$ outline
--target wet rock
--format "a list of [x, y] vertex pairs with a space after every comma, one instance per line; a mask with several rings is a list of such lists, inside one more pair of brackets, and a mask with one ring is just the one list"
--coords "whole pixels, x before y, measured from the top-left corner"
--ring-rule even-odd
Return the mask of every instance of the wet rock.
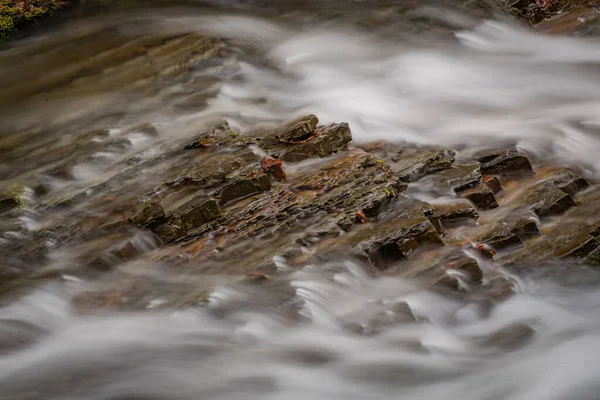
[[511, 231], [518, 237], [522, 240], [526, 240], [540, 235], [540, 233], [536, 223], [534, 221], [526, 219], [521, 219], [512, 225]]
[[312, 137], [301, 143], [291, 146], [287, 146], [285, 152], [281, 157], [284, 161], [293, 162], [300, 161], [312, 157], [326, 157], [334, 153], [347, 147], [352, 140], [351, 132], [347, 123], [341, 123], [323, 129], [320, 135]]
[[187, 231], [198, 227], [203, 224], [219, 218], [221, 215], [221, 211], [215, 199], [209, 199], [200, 202], [197, 204], [180, 211], [180, 218], [184, 230]]
[[486, 185], [482, 184], [471, 189], [466, 190], [461, 193], [461, 196], [467, 199], [473, 203], [478, 209], [484, 210], [488, 210], [493, 209], [499, 207], [493, 192]]
[[499, 277], [492, 280], [486, 284], [482, 286], [481, 290], [481, 294], [486, 297], [492, 300], [498, 301], [502, 301], [507, 299], [515, 294], [514, 286], [514, 282], [510, 279], [505, 277]]
[[430, 174], [451, 168], [455, 160], [453, 157], [447, 156], [445, 155], [434, 161], [427, 166], [426, 173]]
[[385, 143], [378, 146], [373, 146], [369, 148], [369, 152], [386, 163], [387, 168], [403, 182], [412, 182], [421, 178], [427, 174], [430, 167], [432, 171], [443, 170], [444, 165], [451, 165], [450, 159], [446, 157], [443, 150], [434, 149], [402, 147]]
[[311, 114], [289, 122], [284, 125], [284, 126], [278, 134], [279, 138], [287, 142], [296, 142], [308, 139], [313, 134], [317, 127], [319, 120], [315, 115]]
[[18, 198], [10, 197], [6, 197], [8, 198], [0, 198], [0, 214], [20, 207], [20, 203]]
[[481, 173], [488, 175], [498, 175], [520, 173], [532, 173], [532, 167], [527, 157], [518, 154], [518, 150], [504, 150], [502, 151], [491, 151], [481, 155], [477, 159], [481, 164]]
[[502, 191], [503, 189], [499, 180], [497, 177], [487, 176], [482, 177], [482, 182], [495, 194], [496, 194]]
[[118, 258], [122, 261], [129, 261], [133, 259], [138, 256], [140, 252], [134, 245], [131, 241], [126, 241], [125, 243], [112, 250], [111, 254]]
[[464, 163], [455, 165], [451, 168], [443, 171], [436, 175], [436, 180], [439, 180], [440, 184], [448, 187], [454, 192], [458, 193], [477, 186], [481, 182], [482, 176], [479, 163]]
[[315, 115], [311, 115], [303, 116], [291, 121], [285, 123], [282, 127], [268, 131], [262, 130], [252, 133], [251, 136], [257, 138], [259, 146], [265, 149], [272, 149], [287, 144], [297, 144], [315, 138], [319, 120]]
[[477, 239], [479, 242], [484, 243], [492, 247], [496, 250], [501, 250], [523, 245], [523, 241], [539, 235], [539, 231], [535, 222], [524, 218], [515, 220], [510, 219], [500, 222], [493, 227], [490, 232], [482, 236]]
[[522, 241], [512, 230], [507, 228], [495, 230], [492, 234], [478, 239], [478, 241], [486, 244], [490, 246], [496, 250], [500, 250], [516, 246], [520, 246], [524, 243]]
[[219, 146], [231, 147], [238, 146], [244, 146], [255, 142], [247, 136], [243, 135], [236, 129], [231, 129], [226, 121], [215, 126], [210, 130], [197, 134], [195, 138], [188, 142], [183, 147], [184, 150], [201, 149], [215, 148]]
[[162, 206], [157, 202], [152, 202], [148, 204], [131, 219], [132, 222], [137, 225], [144, 225], [148, 223], [153, 220], [163, 217], [165, 213]]
[[550, 181], [555, 187], [572, 196], [581, 191], [588, 188], [590, 186], [587, 180], [580, 176], [570, 171], [565, 171], [560, 173]]
[[540, 185], [526, 198], [525, 203], [531, 206], [531, 209], [540, 217], [558, 215], [563, 213], [575, 205], [574, 201], [570, 195], [555, 187], [547, 184]]
[[589, 265], [596, 267], [600, 267], [600, 250], [596, 250], [589, 254], [585, 260], [585, 262]]
[[41, 184], [36, 185], [33, 190], [36, 197], [41, 197], [47, 194], [49, 191], [48, 186], [43, 183], [39, 183]]
[[25, 187], [18, 185], [14, 184], [9, 186], [1, 192], [0, 197], [0, 214], [19, 208], [23, 208], [25, 204], [22, 198], [23, 193], [25, 193], [26, 189]]
[[260, 162], [261, 169], [266, 173], [270, 173], [277, 181], [282, 181], [287, 179], [287, 175], [283, 169], [281, 160], [271, 159], [265, 159]]
[[462, 200], [451, 202], [434, 204], [434, 209], [433, 218], [439, 219], [443, 224], [448, 225], [456, 224], [469, 219], [475, 221], [480, 217], [469, 201]]
[[[431, 245], [436, 246], [443, 245], [443, 241], [428, 218], [424, 215], [422, 202], [406, 199], [402, 199], [399, 206], [394, 210], [394, 214], [386, 216], [384, 221], [356, 232], [348, 239], [352, 242], [357, 242], [357, 249], [363, 252], [374, 266], [379, 269], [386, 269], [397, 262], [411, 257], [419, 247]], [[403, 203], [407, 207], [402, 207]]]
[[600, 242], [593, 236], [589, 235], [589, 236], [582, 238], [581, 243], [565, 251], [557, 250], [556, 255], [560, 258], [584, 258], [588, 256], [597, 250], [600, 246]]
[[473, 282], [477, 283], [481, 283], [483, 277], [483, 273], [476, 260], [466, 256], [462, 255], [457, 257], [451, 258], [447, 261], [446, 268], [451, 270], [455, 270], [465, 272], [470, 278]]
[[485, 347], [495, 347], [503, 349], [513, 350], [521, 347], [527, 344], [534, 335], [536, 331], [530, 326], [523, 323], [519, 323], [501, 329], [486, 337], [480, 338], [473, 338], [474, 341]]
[[151, 227], [152, 230], [163, 243], [169, 243], [186, 235], [186, 231], [183, 222], [179, 214], [178, 213], [174, 213], [167, 216], [153, 224]]
[[223, 205], [235, 200], [237, 200], [256, 193], [267, 190], [271, 188], [271, 183], [268, 176], [262, 172], [253, 177], [244, 179], [240, 179], [224, 187], [217, 195], [219, 199], [219, 203]]

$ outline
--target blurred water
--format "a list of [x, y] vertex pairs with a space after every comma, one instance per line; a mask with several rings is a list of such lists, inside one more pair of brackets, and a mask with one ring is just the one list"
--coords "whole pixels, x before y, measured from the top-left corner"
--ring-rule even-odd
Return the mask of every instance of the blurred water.
[[[135, 154], [139, 163], [166, 153], [174, 141], [191, 136], [190, 123], [223, 118], [244, 131], [263, 121], [281, 121], [305, 113], [316, 113], [323, 122], [349, 121], [356, 143], [380, 139], [426, 144], [478, 147], [514, 144], [536, 158], [585, 168], [591, 177], [600, 172], [598, 127], [600, 123], [600, 45], [597, 40], [540, 35], [503, 20], [484, 20], [453, 10], [451, 2], [445, 9], [420, 9], [432, 29], [443, 24], [446, 35], [429, 35], [407, 30], [364, 29], [343, 18], [321, 20], [299, 13], [280, 18], [229, 13], [222, 10], [129, 14], [80, 21], [47, 34], [27, 38], [0, 54], [4, 98], [0, 95], [3, 117], [0, 127], [8, 133], [75, 126], [73, 136], [60, 136], [59, 143], [108, 144], [91, 150], [93, 157], [76, 160], [72, 179], [54, 178], [48, 181], [54, 191], [84, 190], [124, 170], [120, 162]], [[474, 295], [426, 291], [417, 282], [367, 276], [360, 266], [341, 260], [330, 264], [310, 265], [264, 286], [224, 284], [211, 294], [209, 304], [170, 312], [80, 314], [70, 300], [89, 288], [90, 282], [70, 276], [38, 288], [0, 310], [0, 399], [103, 399], [110, 400], [211, 399], [415, 399], [506, 400], [599, 399], [600, 289], [597, 271], [566, 265], [536, 270], [534, 275], [520, 277], [517, 295], [499, 305]], [[139, 34], [195, 32], [238, 41], [240, 56], [223, 70], [199, 67], [195, 77], [212, 78], [205, 105], [183, 111], [173, 105], [171, 96], [187, 84], [158, 78], [155, 91], [133, 91], [101, 81], [88, 93], [73, 84], [67, 92], [38, 92], [6, 75], [19, 69], [30, 77], [45, 69], [49, 75], [69, 66], [68, 52], [53, 59], [51, 51], [31, 59], [29, 51], [52, 48], [54, 38], [82, 40], [68, 51], [81, 55], [86, 46], [111, 38], [129, 38]], [[5, 152], [0, 168], [9, 178], [34, 175], [50, 161], [22, 162], [15, 152]], [[92, 140], [77, 133], [98, 115], [120, 115], [107, 135]], [[156, 135], [119, 130], [129, 119], [149, 121], [161, 127]], [[34, 213], [21, 217], [19, 230], [3, 233], [23, 240], [40, 223]], [[44, 146], [48, 137], [39, 134], [22, 146]], [[409, 305], [418, 321], [407, 321], [403, 301]], [[68, 254], [55, 252], [54, 264], [67, 263]], [[158, 177], [130, 178], [151, 186]], [[148, 238], [135, 236], [147, 249], [155, 246]], [[129, 147], [112, 141], [122, 133]], [[108, 81], [115, 70], [100, 74]]]
[[[555, 277], [532, 276], [524, 278], [518, 295], [490, 309], [484, 301], [470, 301], [462, 296], [449, 297], [423, 290], [397, 278], [368, 278], [359, 266], [342, 262], [308, 267], [291, 275], [288, 282], [296, 289], [289, 303], [301, 308], [301, 320], [285, 316], [285, 305], [275, 300], [256, 302], [256, 297], [266, 298], [277, 292], [283, 282], [262, 288], [227, 285], [216, 289], [208, 305], [170, 314], [75, 316], [65, 298], [82, 289], [82, 283], [44, 286], [18, 303], [0, 310], [0, 341], [6, 350], [0, 359], [0, 399], [256, 399], [345, 398], [468, 399], [597, 399], [598, 384], [597, 361], [600, 349], [598, 273], [569, 267], [554, 269]], [[365, 324], [378, 320], [378, 329], [365, 336], [347, 329], [348, 323]], [[397, 312], [399, 301], [409, 303], [418, 321], [406, 323]]]

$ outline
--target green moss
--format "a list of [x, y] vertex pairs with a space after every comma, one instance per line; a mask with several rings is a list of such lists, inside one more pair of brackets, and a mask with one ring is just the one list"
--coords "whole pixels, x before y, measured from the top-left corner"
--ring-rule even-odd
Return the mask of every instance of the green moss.
[[587, 257], [586, 262], [590, 265], [596, 267], [600, 267], [600, 252], [595, 252], [593, 253]]
[[18, 29], [27, 24], [36, 21], [44, 16], [49, 15], [57, 9], [63, 6], [67, 2], [60, 0], [0, 0], [0, 40], [6, 38]]
[[24, 208], [25, 204], [22, 198], [22, 194], [26, 192], [26, 188], [20, 185], [16, 184], [10, 184], [2, 193], [2, 197], [12, 198], [17, 204], [17, 208]]
[[386, 197], [391, 198], [396, 197], [397, 195], [396, 191], [394, 189], [390, 188], [384, 188], [383, 190], [386, 196]]
[[15, 30], [14, 23], [12, 17], [7, 15], [0, 15], [0, 39], [4, 39], [5, 38]]

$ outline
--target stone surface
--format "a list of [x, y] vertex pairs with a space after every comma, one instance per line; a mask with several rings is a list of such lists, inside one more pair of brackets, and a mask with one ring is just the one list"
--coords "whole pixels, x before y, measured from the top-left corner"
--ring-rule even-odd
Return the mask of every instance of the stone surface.
[[532, 193], [527, 196], [525, 203], [531, 206], [531, 209], [540, 217], [546, 217], [563, 213], [575, 205], [574, 201], [570, 195], [555, 187], [543, 183], [533, 190]]
[[483, 210], [488, 210], [493, 209], [498, 207], [498, 204], [494, 195], [493, 191], [489, 189], [486, 185], [482, 184], [470, 189], [466, 190], [461, 193], [461, 196], [465, 198], [474, 204], [478, 209]]
[[469, 219], [475, 221], [480, 217], [469, 201], [463, 200], [458, 200], [452, 202], [436, 203], [433, 205], [434, 209], [433, 217], [438, 219], [444, 223], [449, 224], [447, 223], [459, 222], [462, 220]]
[[481, 164], [481, 172], [486, 175], [524, 173], [532, 173], [532, 167], [527, 157], [521, 155], [515, 150], [491, 152], [487, 152], [486, 154], [480, 155], [477, 159]]

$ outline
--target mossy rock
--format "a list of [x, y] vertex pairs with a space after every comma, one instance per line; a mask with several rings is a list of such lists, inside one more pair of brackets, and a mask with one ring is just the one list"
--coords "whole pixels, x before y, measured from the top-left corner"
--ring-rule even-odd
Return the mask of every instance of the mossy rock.
[[0, 0], [0, 40], [6, 39], [18, 29], [25, 25], [36, 21], [45, 16], [49, 15], [67, 3], [66, 1], [56, 0], [26, 0], [17, 2], [13, 0]]

